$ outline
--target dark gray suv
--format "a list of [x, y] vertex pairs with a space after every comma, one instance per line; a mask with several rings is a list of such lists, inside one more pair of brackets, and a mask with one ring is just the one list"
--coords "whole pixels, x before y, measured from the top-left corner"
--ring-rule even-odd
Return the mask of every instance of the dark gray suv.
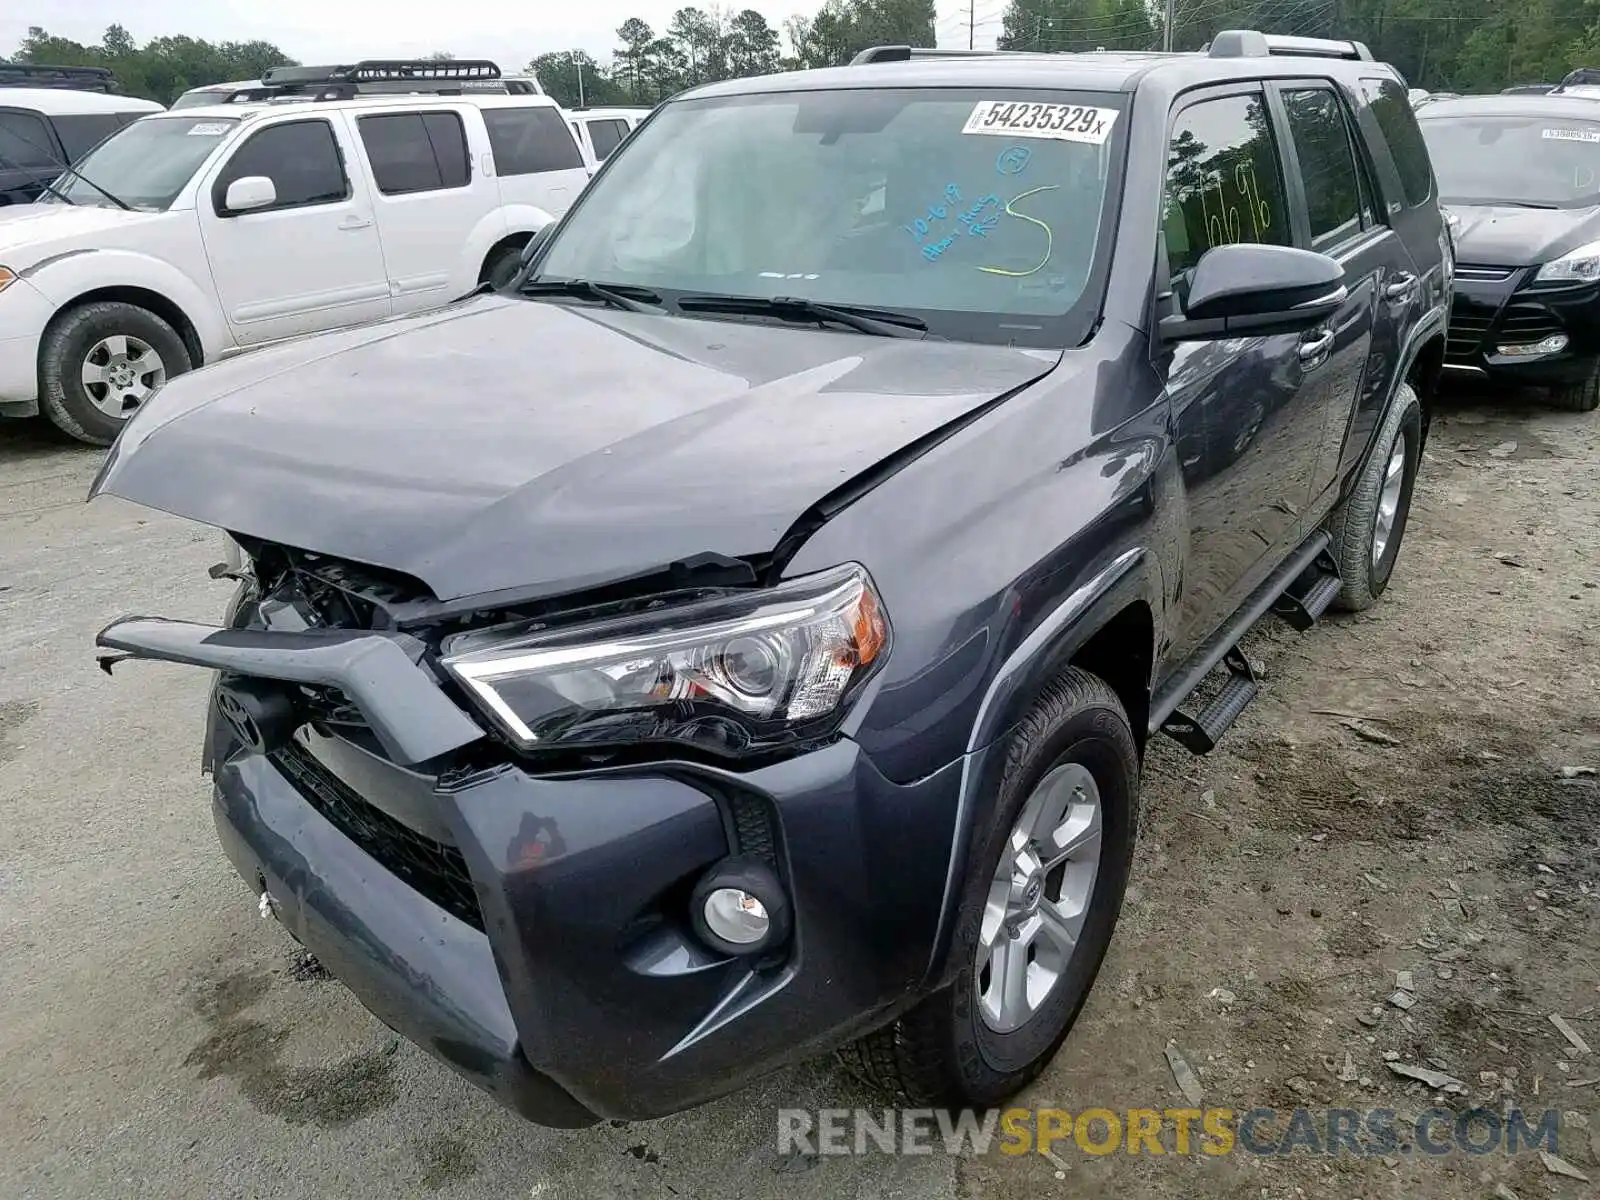
[[1201, 54], [948, 55], [878, 48], [850, 67], [727, 82], [674, 98], [638, 129], [509, 285], [431, 313], [264, 350], [174, 380], [128, 424], [94, 488], [226, 530], [238, 597], [221, 626], [129, 617], [99, 635], [105, 658], [163, 659], [217, 670], [205, 750], [222, 846], [258, 899], [379, 1017], [533, 1120], [560, 1125], [661, 1116], [730, 1091], [777, 1065], [830, 1049], [901, 1096], [926, 1104], [989, 1106], [1036, 1076], [1069, 1031], [1108, 947], [1129, 873], [1145, 740], [1160, 731], [1203, 754], [1257, 692], [1238, 639], [1269, 611], [1304, 629], [1331, 606], [1364, 609], [1386, 589], [1404, 531], [1447, 323], [1448, 238], [1433, 194], [1403, 187], [1394, 152], [1418, 139], [1402, 81], [1359, 47], [1232, 33]]

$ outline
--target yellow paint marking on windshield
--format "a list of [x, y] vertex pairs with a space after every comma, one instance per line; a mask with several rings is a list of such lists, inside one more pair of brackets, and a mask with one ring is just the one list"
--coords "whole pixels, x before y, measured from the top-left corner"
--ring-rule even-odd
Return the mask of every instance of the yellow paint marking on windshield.
[[1001, 268], [984, 266], [976, 268], [981, 272], [1016, 278], [1031, 276], [1044, 268], [1048, 263], [1053, 252], [1053, 232], [1050, 226], [1043, 221], [1015, 210], [1013, 206], [1019, 202], [1035, 194], [1058, 189], [1060, 185], [1046, 185], [1021, 193], [1006, 204], [1004, 212], [1011, 216], [1038, 226], [1045, 231], [1047, 242], [1045, 255], [1036, 266], [1024, 271], [1014, 271]]

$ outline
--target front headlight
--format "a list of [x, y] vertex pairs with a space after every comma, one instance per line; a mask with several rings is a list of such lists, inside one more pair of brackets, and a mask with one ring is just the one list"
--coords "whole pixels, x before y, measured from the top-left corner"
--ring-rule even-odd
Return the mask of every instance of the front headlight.
[[17, 277], [15, 273], [6, 267], [0, 266], [0, 291], [4, 291], [8, 287], [15, 281]]
[[728, 756], [758, 751], [829, 732], [845, 712], [846, 703], [887, 657], [891, 627], [865, 570], [849, 565], [775, 587], [560, 629], [473, 631], [446, 640], [442, 665], [517, 745], [525, 749], [610, 749], [648, 744], [685, 744]]
[[1536, 283], [1586, 283], [1600, 281], [1600, 241], [1585, 245], [1541, 266], [1536, 276]]

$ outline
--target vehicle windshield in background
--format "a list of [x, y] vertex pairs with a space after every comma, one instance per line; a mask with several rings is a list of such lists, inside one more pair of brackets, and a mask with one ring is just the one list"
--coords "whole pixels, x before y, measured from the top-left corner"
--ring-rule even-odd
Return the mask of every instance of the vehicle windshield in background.
[[[101, 188], [134, 209], [166, 210], [217, 145], [237, 124], [237, 118], [178, 118], [155, 116], [134, 122], [101, 143], [55, 183], [55, 189], [74, 205], [113, 206]], [[58, 198], [46, 196], [40, 202], [61, 203]]]
[[1080, 342], [1099, 298], [1086, 295], [1123, 123], [1117, 96], [926, 89], [792, 92], [671, 103], [631, 137], [577, 205], [545, 253], [538, 278], [646, 288], [669, 301], [692, 294], [755, 298], [796, 297], [817, 303], [915, 315], [936, 335], [964, 340], [1056, 346]]
[[1446, 203], [1485, 204], [1499, 203], [1561, 208], [1585, 207], [1600, 204], [1600, 123], [1549, 116], [1429, 116], [1423, 113], [1420, 124], [1440, 187], [1441, 200]]

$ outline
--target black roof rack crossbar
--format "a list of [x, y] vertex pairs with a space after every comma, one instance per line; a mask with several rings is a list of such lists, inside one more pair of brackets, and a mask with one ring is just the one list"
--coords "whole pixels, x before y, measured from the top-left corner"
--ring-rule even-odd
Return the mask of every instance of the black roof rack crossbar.
[[117, 82], [113, 72], [105, 67], [38, 64], [0, 61], [0, 87], [28, 87], [53, 88], [111, 93], [117, 91]]
[[358, 95], [419, 94], [459, 95], [466, 93], [505, 94], [511, 92], [496, 63], [486, 60], [391, 60], [371, 59], [351, 64], [279, 67], [268, 70], [258, 84], [237, 89], [223, 96], [222, 103], [244, 103], [278, 99], [323, 100], [349, 99]]
[[1356, 41], [1264, 34], [1253, 30], [1220, 30], [1203, 50], [1212, 58], [1229, 58], [1283, 56], [1335, 58], [1362, 61], [1373, 61], [1373, 55], [1364, 43]]

